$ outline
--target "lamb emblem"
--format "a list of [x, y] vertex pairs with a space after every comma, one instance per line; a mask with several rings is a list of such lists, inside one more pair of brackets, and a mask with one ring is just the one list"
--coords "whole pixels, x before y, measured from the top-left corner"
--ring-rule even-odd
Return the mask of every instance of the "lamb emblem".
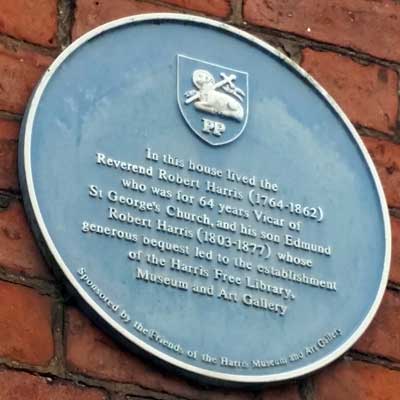
[[227, 144], [237, 139], [245, 128], [248, 120], [249, 96], [248, 73], [235, 69], [182, 55], [177, 55], [177, 98], [180, 111], [187, 124], [198, 137], [212, 146], [218, 146]]
[[[216, 83], [213, 75], [207, 70], [198, 69], [193, 72], [193, 83], [197, 90], [190, 90], [185, 93], [185, 104], [191, 104], [194, 100], [194, 107], [202, 111], [223, 116], [234, 119], [238, 121], [242, 121], [244, 116], [244, 110], [242, 105], [245, 95], [244, 91], [237, 87], [234, 83], [236, 79], [236, 75], [232, 74], [228, 75], [223, 72], [220, 73], [222, 80]], [[222, 88], [223, 92], [217, 90]]]

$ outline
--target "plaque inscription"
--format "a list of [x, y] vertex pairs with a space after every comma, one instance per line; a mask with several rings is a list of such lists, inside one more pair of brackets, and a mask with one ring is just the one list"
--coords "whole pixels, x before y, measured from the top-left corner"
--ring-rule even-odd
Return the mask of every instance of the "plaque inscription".
[[[95, 183], [87, 185], [87, 195], [93, 202], [93, 207], [100, 207], [103, 218], [96, 220], [82, 220], [81, 231], [85, 236], [99, 236], [121, 243], [128, 242], [132, 247], [121, 246], [120, 250], [131, 263], [132, 278], [142, 283], [156, 286], [158, 290], [176, 290], [184, 292], [186, 296], [198, 296], [234, 304], [239, 307], [238, 312], [263, 312], [285, 317], [299, 294], [296, 286], [301, 285], [310, 290], [320, 290], [327, 296], [334, 296], [338, 289], [336, 281], [324, 276], [324, 272], [315, 278], [313, 272], [326, 257], [334, 257], [333, 243], [309, 242], [302, 238], [303, 225], [317, 231], [326, 214], [320, 205], [301, 204], [294, 199], [280, 198], [280, 184], [267, 177], [248, 176], [231, 169], [224, 170], [185, 159], [174, 154], [158, 152], [150, 148], [145, 148], [142, 160], [130, 161], [117, 159], [100, 152], [93, 154], [92, 160], [99, 168], [98, 178], [107, 173], [116, 177], [113, 187], [102, 187]], [[277, 359], [234, 360], [221, 355], [186, 348], [164, 337], [161, 332], [145, 326], [121, 304], [116, 304], [100, 288], [84, 267], [79, 267], [76, 272], [79, 279], [130, 328], [180, 355], [229, 368], [268, 368], [286, 365], [311, 356], [342, 335], [340, 327], [317, 338], [310, 344], [291, 354], [283, 354]], [[144, 199], [146, 192], [151, 196]]]

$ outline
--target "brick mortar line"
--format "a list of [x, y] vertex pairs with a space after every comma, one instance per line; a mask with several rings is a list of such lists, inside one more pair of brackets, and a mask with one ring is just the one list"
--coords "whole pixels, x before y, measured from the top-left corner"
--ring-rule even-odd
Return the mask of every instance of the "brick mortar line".
[[[120, 393], [116, 392], [118, 393], [112, 393], [112, 397], [111, 400], [120, 400], [124, 399], [129, 400], [158, 400], [153, 398], [155, 397], [148, 397], [132, 395], [125, 395], [124, 393]], [[178, 400], [178, 398], [177, 398], [173, 400]]]
[[[0, 196], [6, 192], [10, 195], [15, 197], [15, 199], [21, 199], [21, 191], [19, 187], [15, 189], [9, 188], [10, 187], [5, 188], [1, 188], [0, 186]], [[18, 140], [9, 139], [8, 141], [18, 143]], [[0, 204], [0, 211], [1, 213], [3, 206], [2, 208]], [[1, 199], [0, 202], [1, 204]], [[18, 183], [19, 185], [19, 182]]]
[[[301, 51], [304, 46], [301, 46], [298, 42], [274, 35], [265, 32], [261, 34], [256, 35], [257, 37], [273, 46], [286, 55], [293, 61], [300, 66], [301, 60]], [[252, 34], [255, 35], [255, 33], [251, 31], [247, 31]]]
[[0, 281], [6, 282], [18, 285], [35, 290], [41, 295], [47, 296], [57, 300], [63, 299], [60, 285], [58, 281], [44, 280], [46, 279], [28, 277], [22, 273], [18, 274], [10, 273], [8, 269], [4, 265], [0, 264]]
[[301, 400], [314, 400], [314, 386], [313, 382], [312, 377], [308, 377], [301, 382], [299, 382], [298, 389]]
[[1, 111], [0, 109], [0, 119], [4, 119], [13, 121], [17, 121], [19, 122], [22, 120], [23, 116], [22, 114], [19, 114], [6, 111]]
[[231, 13], [229, 19], [228, 18], [229, 23], [233, 24], [237, 24], [239, 25], [243, 23], [243, 0], [230, 0]]
[[361, 125], [352, 123], [355, 128], [356, 129], [358, 134], [362, 137], [369, 137], [383, 140], [389, 142], [390, 142], [396, 145], [400, 144], [400, 134], [399, 134], [395, 132], [392, 134], [385, 133], [371, 128], [365, 127]]
[[364, 362], [369, 364], [378, 365], [393, 371], [400, 372], [400, 363], [378, 355], [367, 353], [360, 352], [355, 350], [348, 350], [350, 351], [345, 355], [349, 357], [353, 360]]
[[129, 1], [138, 3], [149, 4], [160, 6], [167, 8], [171, 10], [171, 12], [176, 12], [186, 14], [190, 14], [198, 16], [201, 16], [220, 21], [224, 21], [227, 22], [229, 17], [229, 14], [226, 18], [210, 15], [203, 12], [191, 9], [189, 9], [172, 4], [163, 2], [163, 0], [129, 0]]
[[35, 374], [39, 373], [43, 374], [47, 374], [49, 373], [48, 364], [47, 366], [43, 366], [26, 364], [22, 362], [12, 360], [5, 357], [0, 357], [0, 371], [6, 370], [7, 369], [11, 369], [15, 371], [21, 371], [30, 373]]
[[105, 400], [113, 400], [114, 398], [114, 394], [107, 391], [103, 394], [105, 394]]
[[60, 49], [56, 47], [57, 48], [49, 48], [36, 44], [20, 39], [11, 36], [0, 32], [0, 43], [4, 45], [8, 49], [14, 50], [16, 48], [21, 48], [21, 50], [29, 51], [37, 53], [41, 55], [50, 57], [54, 58], [60, 53]]
[[398, 137], [396, 133], [392, 134], [384, 133], [374, 129], [362, 126], [363, 125], [355, 124], [353, 122], [353, 125], [357, 131], [360, 136], [369, 137], [371, 137], [384, 140], [389, 142], [393, 142], [395, 144], [400, 144], [400, 137]]
[[75, 20], [75, 16], [76, 0], [57, 0], [57, 41], [59, 46], [61, 50], [65, 49], [72, 41], [72, 31]]
[[[0, 188], [0, 213], [2, 208], [1, 203], [4, 199], [9, 197], [10, 199], [13, 198], [17, 200], [22, 200], [20, 188], [14, 190], [9, 188]], [[14, 142], [18, 143], [18, 139], [10, 139], [8, 140]], [[19, 178], [18, 180], [18, 185], [19, 183]]]
[[361, 61], [381, 65], [395, 70], [399, 73], [400, 67], [400, 61], [395, 61], [384, 59], [382, 59], [366, 53], [358, 51], [350, 47], [346, 47], [312, 39], [293, 33], [279, 30], [275, 28], [271, 28], [256, 26], [245, 21], [241, 24], [235, 24], [235, 26], [252, 34], [267, 34], [272, 36], [281, 38], [298, 43], [301, 47], [310, 47], [319, 50], [331, 51], [342, 54]]
[[52, 327], [54, 342], [54, 352], [55, 354], [53, 360], [53, 370], [59, 371], [61, 373], [66, 370], [66, 356], [65, 351], [66, 347], [66, 343], [64, 331], [65, 321], [65, 301], [59, 302], [58, 301], [54, 304], [52, 312]]
[[396, 282], [391, 281], [389, 280], [387, 287], [387, 289], [393, 292], [400, 294], [400, 284]]
[[24, 372], [34, 376], [52, 380], [49, 382], [54, 385], [54, 381], [58, 381], [57, 383], [71, 383], [78, 387], [92, 389], [101, 390], [106, 393], [109, 399], [111, 394], [108, 390], [101, 386], [90, 385], [90, 384], [78, 381], [70, 380], [64, 378], [47, 370], [40, 367], [31, 366], [23, 363], [19, 364], [12, 362], [4, 361], [4, 359], [0, 358], [0, 372], [7, 371]]
[[179, 397], [173, 394], [166, 392], [159, 392], [139, 384], [128, 383], [120, 382], [109, 379], [93, 378], [82, 373], [74, 373], [66, 368], [64, 373], [61, 379], [71, 380], [73, 382], [79, 383], [81, 382], [86, 385], [92, 386], [112, 392], [130, 396], [140, 396], [156, 400], [173, 400], [177, 399], [182, 400], [195, 400], [198, 398], [192, 397]]
[[400, 218], [400, 209], [391, 207], [389, 207], [389, 211], [391, 216], [396, 218]]
[[0, 213], [2, 209], [7, 209], [12, 201], [19, 200], [20, 200], [21, 202], [22, 198], [19, 194], [15, 194], [14, 192], [7, 190], [0, 189]]
[[147, 4], [145, 3], [156, 5], [163, 6], [167, 8], [175, 9], [180, 9], [188, 11], [192, 11], [169, 3], [164, 3], [163, 0], [129, 0], [130, 2], [135, 3], [142, 3]]
[[[117, 396], [111, 398], [120, 399], [122, 395], [124, 399], [125, 398], [131, 400], [136, 400], [134, 399], [141, 400], [197, 400], [194, 398], [185, 398], [178, 396], [161, 392], [149, 391], [156, 394], [137, 393], [133, 393], [109, 389], [112, 393], [112, 395]], [[158, 393], [161, 396], [157, 396]]]
[[[112, 399], [118, 400], [122, 397], [117, 397], [119, 396], [123, 396], [129, 400], [136, 400], [134, 399], [141, 400], [160, 400], [152, 396], [141, 395], [137, 395], [127, 394], [119, 392], [115, 392], [117, 393], [111, 393], [116, 396], [118, 396]], [[178, 400], [183, 399], [184, 398], [173, 396], [173, 399], [171, 394], [171, 399], [174, 400]], [[127, 397], [124, 396], [129, 396]]]

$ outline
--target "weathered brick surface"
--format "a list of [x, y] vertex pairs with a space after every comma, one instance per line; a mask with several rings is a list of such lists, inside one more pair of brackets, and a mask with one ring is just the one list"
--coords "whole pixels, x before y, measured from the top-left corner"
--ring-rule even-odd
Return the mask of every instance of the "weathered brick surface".
[[53, 47], [57, 45], [56, 34], [57, 36], [57, 0], [0, 0], [0, 32], [16, 38], [25, 40], [30, 42], [49, 47]]
[[374, 162], [381, 180], [386, 196], [387, 201], [389, 206], [400, 208], [400, 202], [400, 145], [385, 140], [368, 137], [363, 137], [363, 140]]
[[395, 71], [376, 65], [361, 65], [344, 56], [330, 52], [321, 52], [305, 49], [303, 53], [302, 67], [306, 69], [328, 92], [339, 104], [354, 123], [384, 132], [393, 134], [396, 127], [398, 106], [398, 77]]
[[16, 361], [38, 365], [47, 365], [53, 357], [54, 349], [51, 318], [53, 302], [49, 297], [38, 294], [35, 290], [19, 285], [0, 281], [0, 356]]
[[160, 392], [165, 392], [182, 397], [209, 400], [244, 400], [253, 399], [253, 394], [239, 391], [239, 390], [226, 392], [221, 390], [206, 391], [198, 389], [184, 380], [168, 374], [135, 356], [121, 349], [103, 333], [92, 325], [81, 313], [74, 309], [68, 309], [66, 315], [67, 324], [66, 331], [66, 358], [68, 367], [71, 371], [102, 379], [136, 384], [144, 388]]
[[41, 255], [35, 242], [32, 234], [29, 228], [27, 220], [21, 203], [15, 200], [11, 202], [7, 208], [0, 212], [0, 266], [14, 273], [20, 273], [29, 277], [37, 277], [51, 280], [52, 276]]
[[225, 17], [229, 16], [230, 12], [230, 4], [229, 0], [163, 0], [163, 2], [178, 6], [188, 10], [192, 10], [219, 17]]
[[35, 85], [42, 75], [45, 70], [52, 60], [50, 57], [20, 48], [11, 49], [0, 45], [0, 110], [18, 113], [22, 113]]
[[80, 36], [86, 32], [100, 25], [115, 19], [121, 18], [127, 16], [144, 13], [159, 12], [172, 12], [171, 8], [144, 2], [131, 0], [115, 0], [111, 1], [107, 0], [77, 0], [76, 4], [75, 21], [72, 34], [74, 39]]
[[400, 3], [395, 0], [334, 0], [330, 1], [312, 0], [244, 0], [244, 17], [247, 22], [257, 25], [289, 32], [320, 41], [334, 44], [345, 47], [349, 47], [380, 58], [396, 61], [400, 61], [400, 48], [398, 44], [400, 37]]
[[17, 162], [17, 142], [19, 126], [18, 122], [0, 119], [0, 189], [14, 191], [18, 191]]
[[400, 285], [400, 219], [392, 217], [391, 219], [392, 237], [392, 248], [391, 261], [390, 280]]
[[106, 395], [101, 391], [96, 389], [79, 386], [68, 383], [57, 381], [36, 376], [23, 372], [19, 372], [7, 370], [0, 371], [0, 400], [88, 400], [107, 400]]
[[263, 400], [301, 400], [298, 387], [293, 384], [284, 385], [274, 388], [270, 388], [263, 390], [259, 397], [256, 399]]
[[367, 353], [372, 353], [396, 361], [400, 361], [400, 295], [392, 291], [387, 291], [380, 307], [373, 321], [370, 326], [354, 347], [356, 350]]
[[391, 370], [374, 364], [352, 361], [341, 361], [324, 369], [314, 377], [315, 391], [314, 400], [394, 400], [398, 400], [400, 389], [400, 372]]

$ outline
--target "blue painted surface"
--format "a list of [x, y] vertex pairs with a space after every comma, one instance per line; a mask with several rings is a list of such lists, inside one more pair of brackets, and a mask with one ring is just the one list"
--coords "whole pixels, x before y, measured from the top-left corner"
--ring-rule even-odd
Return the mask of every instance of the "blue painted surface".
[[[285, 358], [310, 346], [327, 333], [340, 329], [344, 335], [302, 360], [271, 368], [232, 368], [206, 363], [173, 352], [136, 331], [131, 324], [125, 324], [84, 283], [80, 283], [90, 296], [119, 324], [149, 345], [182, 362], [216, 372], [243, 375], [265, 375], [289, 371], [309, 365], [335, 351], [360, 326], [374, 301], [382, 278], [385, 244], [381, 205], [373, 179], [358, 145], [340, 118], [315, 89], [288, 66], [273, 55], [233, 35], [200, 25], [169, 22], [159, 24], [145, 23], [125, 26], [107, 31], [84, 44], [67, 58], [51, 79], [42, 97], [34, 122], [31, 147], [33, 181], [39, 207], [49, 234], [66, 265], [78, 279], [76, 272], [82, 266], [99, 288], [135, 320], [188, 350], [234, 360], [269, 360]], [[201, 226], [174, 220], [164, 214], [168, 203], [198, 214], [205, 212], [198, 205], [187, 206], [157, 198], [150, 193], [150, 185], [163, 187], [175, 193], [181, 188], [156, 180], [96, 164], [96, 151], [116, 159], [153, 167], [154, 175], [164, 165], [144, 160], [146, 148], [225, 170], [229, 168], [241, 173], [279, 183], [279, 192], [273, 197], [323, 208], [326, 216], [321, 223], [289, 215], [287, 211], [265, 209], [268, 215], [302, 222], [301, 240], [333, 246], [332, 256], [320, 256], [280, 245], [271, 246], [274, 252], [283, 251], [314, 260], [312, 269], [280, 263], [274, 255], [262, 263], [258, 257], [240, 253], [234, 248], [219, 251], [215, 246], [209, 248], [231, 258], [241, 256], [255, 266], [260, 263], [337, 282], [337, 293], [250, 272], [249, 276], [293, 290], [297, 299], [283, 302], [278, 296], [265, 294], [268, 300], [289, 305], [285, 317], [234, 303], [163, 287], [135, 279], [137, 263], [127, 259], [130, 251], [148, 251], [140, 244], [81, 232], [82, 220], [162, 240], [190, 246], [192, 252], [197, 241], [107, 219], [107, 206], [139, 217], [166, 220], [171, 224], [195, 230]], [[230, 144], [214, 147], [199, 139], [191, 130], [182, 116], [177, 101], [177, 57], [178, 53], [249, 73], [249, 112], [247, 125], [240, 137]], [[156, 201], [162, 208], [158, 215], [88, 197], [88, 187], [91, 183], [102, 189], [105, 197], [108, 190], [149, 202]], [[176, 273], [141, 263], [143, 269], [200, 284], [213, 284], [216, 292], [222, 287], [256, 295], [263, 294], [202, 278]], [[214, 220], [251, 224], [258, 230], [281, 235], [290, 234], [288, 229], [259, 224], [251, 217], [244, 220], [231, 216], [218, 217], [215, 209], [207, 214]], [[120, 180], [133, 178], [149, 187], [144, 194], [123, 188]], [[214, 195], [214, 201], [252, 210], [246, 198], [241, 201]], [[202, 265], [211, 271], [220, 264], [183, 257], [175, 257], [193, 265]], [[238, 189], [247, 196], [248, 187], [212, 178], [221, 186]], [[168, 171], [196, 179], [201, 177], [184, 169], [169, 167]], [[226, 272], [243, 277], [247, 275], [230, 265]], [[186, 193], [199, 197], [204, 194], [202, 190], [184, 189]], [[235, 233], [232, 237], [246, 239]]]

